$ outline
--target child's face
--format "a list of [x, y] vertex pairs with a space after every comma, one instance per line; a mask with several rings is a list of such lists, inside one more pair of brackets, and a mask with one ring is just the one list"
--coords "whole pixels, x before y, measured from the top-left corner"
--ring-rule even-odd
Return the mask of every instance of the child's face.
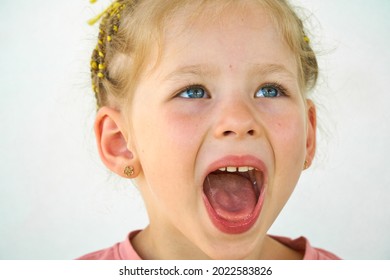
[[[307, 146], [314, 146], [315, 115], [313, 106], [309, 102], [309, 110], [300, 90], [297, 64], [294, 55], [283, 41], [278, 31], [260, 8], [254, 7], [242, 13], [227, 10], [220, 21], [204, 23], [207, 16], [190, 26], [185, 23], [186, 15], [175, 17], [167, 28], [161, 62], [144, 74], [133, 98], [131, 114], [133, 150], [139, 159], [142, 168], [137, 180], [148, 210], [151, 222], [144, 240], [156, 246], [156, 252], [169, 252], [177, 257], [252, 258], [260, 258], [265, 234], [290, 196], [299, 178], [305, 159], [313, 156], [314, 151], [308, 151]], [[242, 167], [244, 172], [214, 172], [223, 167]], [[308, 118], [311, 110], [313, 116]]]

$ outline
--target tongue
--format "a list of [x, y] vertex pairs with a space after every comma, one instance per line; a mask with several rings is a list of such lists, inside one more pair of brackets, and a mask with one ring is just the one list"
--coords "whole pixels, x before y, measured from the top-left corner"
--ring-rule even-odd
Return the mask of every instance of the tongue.
[[205, 194], [218, 216], [226, 220], [233, 221], [239, 221], [248, 218], [255, 208], [257, 201], [257, 196], [250, 180], [243, 176], [237, 173], [223, 173], [217, 174], [211, 173], [206, 179], [204, 190]]

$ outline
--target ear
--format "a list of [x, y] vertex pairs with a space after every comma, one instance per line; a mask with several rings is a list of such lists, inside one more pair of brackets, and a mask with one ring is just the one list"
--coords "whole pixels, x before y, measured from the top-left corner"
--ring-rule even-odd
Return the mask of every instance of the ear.
[[134, 172], [131, 177], [136, 177], [140, 169], [133, 166], [136, 165], [136, 161], [132, 152], [133, 151], [128, 150], [127, 140], [127, 136], [125, 128], [125, 123], [120, 112], [114, 109], [107, 107], [101, 107], [96, 116], [94, 127], [99, 154], [101, 159], [106, 166], [108, 168], [120, 176], [127, 178], [130, 178], [123, 172], [128, 165], [134, 168]]
[[317, 122], [317, 118], [316, 109], [314, 103], [309, 99], [306, 100], [307, 106], [306, 104], [307, 120], [307, 128], [306, 149], [306, 157], [307, 165], [310, 166], [311, 162], [312, 162], [315, 155], [316, 147], [316, 136]]

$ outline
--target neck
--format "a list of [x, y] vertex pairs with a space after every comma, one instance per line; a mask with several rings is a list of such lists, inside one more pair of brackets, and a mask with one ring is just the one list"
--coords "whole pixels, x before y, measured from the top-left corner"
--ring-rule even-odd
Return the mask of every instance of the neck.
[[[131, 240], [133, 247], [142, 259], [153, 260], [172, 260], [176, 259], [191, 260], [207, 260], [212, 258], [206, 254], [197, 247], [193, 245], [190, 241], [180, 234], [173, 236], [171, 231], [167, 237], [164, 233], [164, 230], [154, 230], [153, 226], [148, 226]], [[261, 244], [253, 254], [249, 254], [241, 259], [287, 260], [288, 259], [298, 260], [303, 258], [302, 254], [287, 247], [269, 236], [265, 236]], [[229, 254], [224, 258], [229, 259], [236, 259]], [[222, 259], [225, 257], [221, 256], [219, 257]]]
[[205, 253], [195, 246], [181, 234], [173, 235], [171, 231], [166, 235], [163, 229], [157, 229], [150, 225], [149, 225], [134, 237], [131, 241], [134, 248], [138, 254], [142, 259], [153, 260], [173, 260], [177, 259], [190, 260], [198, 260], [211, 259]]

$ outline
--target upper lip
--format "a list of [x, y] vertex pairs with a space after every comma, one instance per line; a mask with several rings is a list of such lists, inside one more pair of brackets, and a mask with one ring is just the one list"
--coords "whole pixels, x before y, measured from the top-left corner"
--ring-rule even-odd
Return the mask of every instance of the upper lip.
[[228, 167], [252, 167], [259, 171], [263, 173], [265, 180], [267, 177], [267, 168], [264, 162], [260, 159], [254, 156], [250, 155], [230, 155], [219, 159], [211, 163], [206, 169], [203, 182], [205, 179], [209, 174], [218, 170], [221, 168]]

